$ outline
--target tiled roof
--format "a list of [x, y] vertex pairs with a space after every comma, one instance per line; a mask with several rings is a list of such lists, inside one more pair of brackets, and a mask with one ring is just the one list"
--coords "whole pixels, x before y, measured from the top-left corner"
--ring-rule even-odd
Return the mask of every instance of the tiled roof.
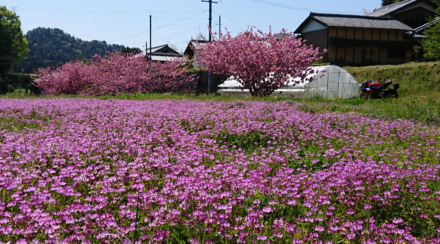
[[[179, 60], [183, 60], [183, 59], [178, 52], [171, 48], [166, 44], [154, 47], [151, 48], [151, 59], [154, 61], [168, 61]], [[142, 57], [140, 56], [146, 57], [146, 56], [150, 57], [150, 48], [147, 48], [147, 50], [142, 52], [135, 56], [138, 57]]]
[[191, 40], [191, 45], [192, 45], [197, 49], [202, 46], [206, 44], [204, 43], [208, 43], [207, 42], [206, 40]]
[[[154, 47], [151, 48], [151, 52], [154, 53], [165, 47], [167, 47], [167, 44], [163, 44], [165, 45], [162, 45]], [[148, 51], [150, 50], [149, 46], [148, 49], [147, 47]]]
[[151, 57], [152, 60], [155, 61], [182, 61], [186, 59], [184, 57], [174, 56], [158, 55], [153, 54]]
[[[162, 53], [155, 53], [153, 52], [151, 56], [151, 58], [153, 61], [167, 61], [180, 60], [183, 58], [179, 56], [174, 54]], [[144, 52], [141, 52], [142, 56], [145, 56], [146, 54], [145, 50]], [[149, 54], [149, 52], [147, 52], [147, 57], [150, 57]]]
[[295, 32], [296, 33], [300, 33], [303, 27], [311, 20], [315, 20], [324, 25], [328, 27], [343, 27], [366, 28], [373, 28], [402, 30], [409, 31], [413, 30], [412, 28], [405, 24], [397, 20], [390, 18], [384, 18], [354, 15], [327, 14], [311, 13], [309, 17], [301, 24]]
[[[165, 53], [176, 54], [180, 54], [177, 51], [172, 48], [167, 45], [169, 44], [164, 44], [159, 46], [153, 47], [151, 47], [151, 53]], [[150, 52], [150, 48], [149, 47], [147, 48], [148, 52]]]
[[372, 13], [368, 14], [368, 16], [376, 17], [380, 17], [387, 16], [395, 11], [404, 7], [410, 4], [417, 2], [419, 0], [406, 0], [399, 2], [384, 6], [380, 8], [374, 10]]
[[196, 49], [198, 49], [208, 41], [204, 40], [192, 40], [188, 43], [187, 47], [184, 52], [184, 55], [194, 55], [192, 48], [193, 46]]

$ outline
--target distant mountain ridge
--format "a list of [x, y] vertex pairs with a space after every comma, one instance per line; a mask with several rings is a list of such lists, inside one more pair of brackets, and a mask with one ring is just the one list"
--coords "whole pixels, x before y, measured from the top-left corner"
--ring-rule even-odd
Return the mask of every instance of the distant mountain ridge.
[[102, 56], [112, 51], [120, 51], [125, 48], [124, 45], [108, 44], [104, 41], [84, 41], [71, 35], [66, 33], [62, 30], [57, 28], [44, 28], [41, 27], [28, 31], [25, 36], [29, 43], [29, 47], [30, 51], [27, 57], [19, 65], [17, 71], [25, 73], [32, 73], [39, 68], [49, 67], [55, 67], [67, 62], [75, 60], [90, 60], [94, 54], [99, 54]]

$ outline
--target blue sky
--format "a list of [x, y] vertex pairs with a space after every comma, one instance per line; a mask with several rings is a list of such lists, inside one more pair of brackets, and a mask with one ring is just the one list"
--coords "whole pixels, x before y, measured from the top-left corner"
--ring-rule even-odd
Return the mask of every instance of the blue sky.
[[[145, 0], [77, 0], [73, 1], [61, 0], [3, 0], [0, 4], [17, 13], [20, 18], [24, 34], [28, 31], [38, 27], [58, 28], [75, 37], [89, 41], [94, 40], [105, 41], [110, 44], [118, 44], [145, 49], [145, 42], [149, 40], [149, 16], [152, 16], [152, 46], [168, 44], [178, 51], [183, 52], [189, 40], [199, 37], [200, 33], [207, 36], [209, 10], [209, 4], [198, 0], [163, 0], [159, 1]], [[214, 31], [219, 31], [219, 16], [221, 16], [221, 28], [223, 32], [226, 28], [234, 35], [246, 30], [250, 25], [267, 32], [270, 25], [273, 32], [278, 32], [283, 28], [293, 32], [311, 12], [362, 15], [366, 12], [370, 12], [381, 6], [382, 0], [359, 1], [353, 0], [311, 0], [307, 1], [285, 0], [215, 0], [219, 3], [213, 4], [212, 23]]]

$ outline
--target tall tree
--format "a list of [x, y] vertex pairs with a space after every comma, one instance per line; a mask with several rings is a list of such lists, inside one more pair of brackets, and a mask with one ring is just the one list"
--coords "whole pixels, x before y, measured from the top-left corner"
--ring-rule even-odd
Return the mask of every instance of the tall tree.
[[52, 67], [56, 67], [73, 60], [91, 60], [94, 54], [98, 54], [104, 56], [110, 52], [119, 51], [125, 47], [122, 45], [108, 44], [104, 41], [99, 41], [95, 40], [91, 41], [84, 41], [69, 34], [58, 28], [45, 28], [39, 27], [26, 32], [26, 37], [29, 42], [30, 51], [26, 59], [18, 65], [18, 71], [26, 73], [32, 73], [39, 69], [37, 68]]
[[435, 18], [433, 21], [434, 24], [423, 32], [423, 33], [426, 37], [421, 40], [421, 46], [423, 53], [423, 59], [427, 61], [435, 61], [440, 60], [440, 8], [438, 8], [436, 20]]
[[4, 74], [16, 68], [18, 64], [27, 54], [29, 52], [28, 43], [22, 32], [21, 27], [21, 23], [18, 16], [14, 13], [10, 11], [4, 6], [0, 6], [0, 74]]
[[141, 53], [141, 50], [139, 48], [135, 48], [125, 47], [126, 48], [122, 48], [121, 51], [123, 53], [127, 54], [131, 53], [136, 54]]
[[318, 48], [315, 49], [311, 46], [307, 46], [304, 41], [300, 39], [296, 39], [294, 35], [284, 30], [280, 34], [264, 33], [259, 30], [255, 31], [251, 28], [246, 31], [237, 35], [236, 37], [232, 37], [230, 33], [222, 34], [214, 41], [200, 46], [200, 48], [194, 50], [196, 54], [197, 60], [202, 68], [213, 73], [234, 76], [241, 84], [243, 89], [248, 89], [253, 96], [265, 96], [271, 94], [274, 90], [288, 85], [288, 81], [290, 77], [306, 77], [309, 66], [314, 60], [320, 59], [321, 54]]
[[382, 0], [382, 6], [384, 6], [399, 2], [402, 0]]

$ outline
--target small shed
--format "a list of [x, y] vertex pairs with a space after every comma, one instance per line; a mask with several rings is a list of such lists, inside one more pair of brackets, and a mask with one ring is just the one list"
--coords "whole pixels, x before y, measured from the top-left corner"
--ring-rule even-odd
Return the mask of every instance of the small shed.
[[206, 45], [204, 44], [208, 42], [207, 40], [191, 40], [188, 44], [184, 52], [184, 56], [189, 60], [191, 60], [193, 61], [192, 66], [193, 64], [193, 68], [198, 68], [197, 55], [194, 51], [193, 49], [200, 49], [201, 46]]

